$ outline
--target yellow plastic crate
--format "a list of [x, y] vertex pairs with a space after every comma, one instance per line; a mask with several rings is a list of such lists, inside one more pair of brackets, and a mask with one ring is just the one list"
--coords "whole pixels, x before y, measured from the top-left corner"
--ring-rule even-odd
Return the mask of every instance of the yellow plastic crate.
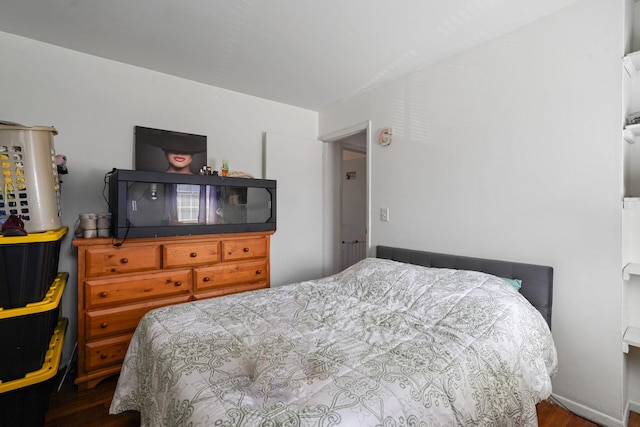
[[23, 377], [26, 373], [36, 370], [42, 365], [47, 353], [49, 341], [60, 317], [60, 303], [68, 277], [68, 273], [59, 273], [42, 301], [29, 304], [24, 307], [5, 309], [0, 309], [0, 381], [12, 381]]
[[62, 352], [64, 339], [68, 322], [68, 318], [59, 318], [58, 322], [49, 343], [49, 347], [45, 356], [45, 360], [42, 366], [39, 370], [27, 373], [23, 378], [7, 382], [0, 381], [0, 393], [6, 393], [14, 390], [23, 388], [40, 383], [52, 378], [56, 375], [58, 370]]
[[56, 241], [61, 240], [68, 231], [68, 227], [64, 226], [57, 229], [42, 232], [30, 233], [25, 236], [4, 236], [0, 235], [0, 244], [7, 244], [30, 243], [35, 243], [52, 242]]
[[0, 307], [8, 308], [21, 307], [33, 302], [37, 302], [43, 299], [47, 291], [57, 274], [61, 242], [68, 230], [66, 226], [55, 230], [38, 233], [31, 233], [26, 236], [0, 237]]
[[0, 426], [27, 426], [40, 427], [44, 425], [51, 393], [60, 363], [67, 324], [67, 318], [60, 318], [51, 338], [45, 360], [40, 369], [27, 373], [23, 378], [7, 382], [0, 382]]
[[50, 311], [58, 307], [68, 279], [69, 273], [65, 272], [59, 272], [56, 276], [44, 297], [41, 301], [30, 303], [23, 307], [12, 308], [6, 309], [0, 306], [0, 320], [33, 314], [41, 313]]

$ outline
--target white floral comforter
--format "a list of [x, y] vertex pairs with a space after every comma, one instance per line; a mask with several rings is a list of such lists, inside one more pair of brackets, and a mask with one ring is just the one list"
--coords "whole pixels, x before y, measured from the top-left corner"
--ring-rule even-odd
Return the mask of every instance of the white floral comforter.
[[152, 310], [141, 320], [129, 348], [110, 409], [111, 413], [133, 410], [140, 411], [143, 426], [477, 426], [537, 425], [536, 403], [549, 396], [557, 362], [553, 339], [543, 317], [512, 287], [500, 279], [483, 273], [420, 267], [370, 257], [336, 275], [318, 280]]

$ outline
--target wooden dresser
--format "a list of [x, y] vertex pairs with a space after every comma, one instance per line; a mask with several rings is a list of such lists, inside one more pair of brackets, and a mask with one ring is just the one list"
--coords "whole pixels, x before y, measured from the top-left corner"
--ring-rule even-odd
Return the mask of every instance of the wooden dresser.
[[132, 335], [140, 319], [149, 310], [168, 305], [270, 287], [270, 237], [273, 232], [264, 232], [126, 239], [121, 246], [115, 246], [111, 238], [76, 239], [72, 242], [78, 249], [78, 352], [76, 384], [80, 390], [95, 387], [101, 380], [119, 372]]

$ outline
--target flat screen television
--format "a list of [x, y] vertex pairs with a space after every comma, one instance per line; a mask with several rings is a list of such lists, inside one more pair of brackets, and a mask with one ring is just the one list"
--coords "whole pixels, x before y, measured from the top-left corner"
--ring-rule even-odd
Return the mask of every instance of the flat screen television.
[[202, 175], [192, 175], [145, 171], [114, 169], [112, 173], [108, 174], [110, 211], [112, 215], [112, 236], [117, 238], [136, 237], [152, 237], [261, 231], [276, 231], [276, 181], [272, 180]]

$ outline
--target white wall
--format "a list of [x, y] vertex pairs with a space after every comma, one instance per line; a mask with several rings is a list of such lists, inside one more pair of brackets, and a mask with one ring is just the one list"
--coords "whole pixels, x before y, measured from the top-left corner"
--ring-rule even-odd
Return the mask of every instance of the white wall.
[[391, 222], [382, 223], [374, 213], [371, 230], [372, 243], [550, 265], [555, 269], [553, 331], [559, 355], [559, 372], [553, 382], [555, 394], [576, 411], [611, 426], [622, 421], [621, 282], [621, 155], [620, 126], [623, 1], [584, 0], [519, 30], [352, 99], [344, 101], [320, 112], [320, 134], [324, 134], [371, 119], [375, 141], [381, 128], [393, 127], [393, 143], [387, 148], [374, 144], [371, 151], [372, 212], [389, 206]]
[[[315, 139], [317, 135], [317, 113], [98, 58], [0, 32], [0, 94], [0, 119], [28, 125], [54, 125], [60, 133], [55, 138], [56, 151], [67, 155], [69, 174], [63, 176], [62, 197], [63, 223], [72, 230], [79, 213], [107, 211], [107, 206], [102, 197], [104, 174], [114, 168], [133, 169], [133, 130], [136, 125], [207, 135], [209, 163], [219, 170], [221, 159], [229, 159], [231, 169], [248, 172], [257, 177], [262, 177], [262, 132], [274, 132]], [[71, 245], [71, 232], [63, 242], [59, 271], [69, 271], [71, 275], [62, 303], [63, 316], [70, 318], [69, 337], [76, 336], [76, 251]], [[294, 253], [280, 258], [295, 259], [295, 242], [283, 242], [278, 246]], [[64, 358], [68, 357], [74, 340], [66, 340]], [[285, 267], [292, 269], [309, 267], [293, 263]], [[296, 236], [304, 241], [306, 236]], [[278, 239], [277, 231], [273, 239]]]

